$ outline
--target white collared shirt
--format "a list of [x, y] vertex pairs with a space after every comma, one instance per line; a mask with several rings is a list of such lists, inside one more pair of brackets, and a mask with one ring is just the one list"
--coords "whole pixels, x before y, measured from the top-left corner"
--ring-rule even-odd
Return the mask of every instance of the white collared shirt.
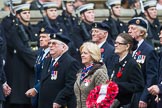
[[47, 49], [44, 49], [44, 53], [45, 52], [42, 58], [42, 61], [48, 53], [50, 49], [49, 48], [45, 48]]
[[101, 42], [103, 43], [98, 44], [98, 47], [101, 48], [106, 41]]
[[134, 56], [140, 45], [143, 43], [144, 39], [143, 39], [139, 41], [137, 47], [138, 48], [134, 51], [133, 52], [132, 56]]

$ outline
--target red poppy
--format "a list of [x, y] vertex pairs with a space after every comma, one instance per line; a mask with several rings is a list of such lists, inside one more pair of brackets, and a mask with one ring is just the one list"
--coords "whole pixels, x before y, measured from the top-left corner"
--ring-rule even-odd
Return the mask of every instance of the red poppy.
[[100, 51], [102, 54], [104, 52], [104, 48], [101, 48]]
[[137, 52], [136, 53], [137, 56], [141, 54], [141, 51], [139, 51]]
[[54, 65], [54, 67], [59, 67], [57, 66], [59, 65], [57, 61]]
[[116, 78], [121, 78], [122, 77], [122, 73], [123, 72], [119, 71], [116, 76], [118, 77]]
[[122, 76], [122, 72], [124, 69], [124, 67], [122, 67], [118, 72], [116, 76], [118, 77], [116, 78], [121, 78]]

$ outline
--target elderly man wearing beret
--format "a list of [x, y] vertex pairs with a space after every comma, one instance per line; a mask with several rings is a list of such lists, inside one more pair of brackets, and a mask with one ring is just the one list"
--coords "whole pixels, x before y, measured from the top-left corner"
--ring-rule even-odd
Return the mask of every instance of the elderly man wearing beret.
[[47, 59], [49, 56], [49, 50], [48, 43], [50, 39], [50, 33], [56, 32], [54, 31], [55, 30], [48, 27], [44, 28], [42, 28], [40, 32], [40, 36], [38, 37], [40, 37], [39, 42], [40, 46], [37, 57], [36, 62], [34, 68], [35, 66], [35, 82], [34, 87], [30, 89], [25, 93], [28, 97], [32, 97], [32, 104], [33, 108], [37, 108], [38, 106], [38, 98], [40, 86], [41, 73], [42, 73], [43, 66], [45, 59]]
[[51, 58], [48, 58], [44, 63], [40, 84], [40, 89], [38, 103], [38, 108], [63, 108], [66, 106], [69, 108], [76, 108], [76, 101], [73, 89], [74, 83], [76, 79], [76, 74], [79, 69], [79, 65], [77, 61], [72, 57], [68, 54], [68, 43], [70, 42], [68, 38], [63, 35], [56, 33], [58, 34], [53, 34], [55, 33], [51, 34], [50, 33], [51, 40], [50, 38], [49, 45]]
[[136, 17], [132, 19], [128, 22], [129, 27], [127, 28], [129, 29], [128, 32], [137, 42], [138, 40], [138, 45], [136, 50], [134, 52], [133, 50], [133, 55], [132, 55], [137, 62], [138, 62], [140, 66], [144, 76], [145, 86], [143, 90], [143, 92], [138, 93], [133, 96], [135, 96], [134, 99], [135, 99], [137, 103], [135, 105], [135, 102], [131, 108], [151, 108], [155, 108], [154, 100], [152, 96], [149, 93], [147, 89], [149, 87], [154, 84], [157, 84], [158, 66], [158, 56], [156, 52], [152, 46], [148, 44], [146, 40], [145, 39], [147, 36], [148, 22], [144, 19], [141, 17]]
[[106, 23], [105, 23], [96, 22], [92, 24], [92, 33], [91, 31], [92, 35], [91, 33], [92, 37], [92, 41], [94, 41], [99, 47], [101, 51], [101, 56], [102, 62], [104, 62], [108, 70], [108, 75], [111, 76], [113, 68], [115, 64], [115, 62], [116, 64], [118, 60], [118, 56], [114, 53], [114, 47], [110, 44], [107, 42], [107, 37], [108, 39], [109, 32], [108, 32], [110, 28]]

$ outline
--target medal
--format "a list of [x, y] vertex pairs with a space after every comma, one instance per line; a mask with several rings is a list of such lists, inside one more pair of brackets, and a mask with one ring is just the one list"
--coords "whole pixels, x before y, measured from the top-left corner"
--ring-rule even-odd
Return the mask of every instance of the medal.
[[88, 86], [88, 82], [86, 82], [85, 84], [86, 88]]
[[51, 76], [51, 80], [54, 80], [54, 78], [52, 74]]
[[51, 76], [51, 80], [56, 80], [57, 78], [58, 71], [52, 71]]
[[84, 83], [86, 87], [90, 85], [88, 84], [92, 81], [90, 79], [86, 79], [85, 78]]

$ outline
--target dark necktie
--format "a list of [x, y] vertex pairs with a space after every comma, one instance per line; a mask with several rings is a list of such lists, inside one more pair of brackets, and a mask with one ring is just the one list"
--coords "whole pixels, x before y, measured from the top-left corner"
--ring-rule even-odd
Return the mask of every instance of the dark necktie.
[[53, 71], [52, 70], [54, 66], [53, 65], [55, 61], [56, 60], [51, 60], [50, 66], [49, 67], [49, 71]]
[[45, 52], [44, 51], [43, 49], [40, 54], [40, 61], [41, 61]]

